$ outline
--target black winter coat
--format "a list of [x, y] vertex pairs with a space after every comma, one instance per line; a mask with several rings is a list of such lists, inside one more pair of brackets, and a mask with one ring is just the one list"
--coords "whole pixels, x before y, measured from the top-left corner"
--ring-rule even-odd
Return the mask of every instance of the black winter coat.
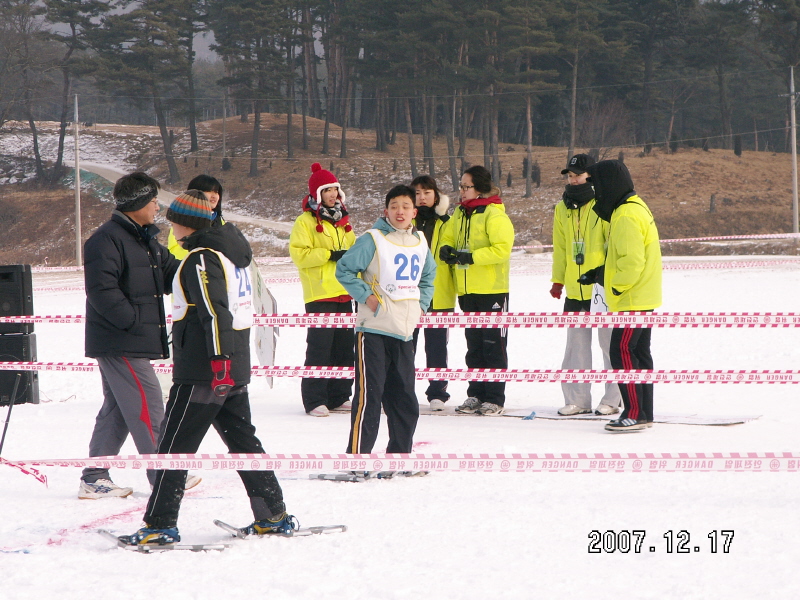
[[[226, 282], [225, 272], [217, 253], [201, 250], [189, 254], [183, 261], [179, 279], [176, 283], [175, 293], [179, 285], [189, 305], [183, 319], [173, 321], [172, 335], [174, 355], [173, 382], [193, 385], [210, 384], [213, 376], [210, 365], [211, 358], [215, 356], [228, 356], [231, 361], [231, 376], [237, 386], [249, 384], [251, 373], [250, 342], [250, 329], [233, 330], [232, 317], [229, 308], [228, 286], [249, 285], [249, 272], [242, 274], [242, 278], [237, 281]], [[184, 249], [210, 248], [221, 253], [240, 269], [248, 269], [252, 259], [252, 252], [249, 243], [240, 231], [230, 222], [218, 227], [212, 227], [197, 231], [188, 237], [184, 244]]]
[[169, 356], [163, 295], [171, 292], [173, 278], [179, 263], [154, 237], [159, 231], [155, 224], [142, 229], [120, 212], [114, 210], [110, 220], [99, 227], [84, 244], [84, 266], [86, 295], [85, 353], [87, 357], [109, 356], [157, 359]]

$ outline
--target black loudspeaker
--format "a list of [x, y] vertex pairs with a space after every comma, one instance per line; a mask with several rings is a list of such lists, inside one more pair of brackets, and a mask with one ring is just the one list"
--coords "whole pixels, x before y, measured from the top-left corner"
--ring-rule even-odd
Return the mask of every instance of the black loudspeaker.
[[[12, 371], [0, 370], [0, 405], [11, 405], [11, 396], [17, 374], [22, 375], [13, 404], [21, 404], [26, 403], [39, 404], [38, 372], [32, 371]], [[0, 335], [0, 362], [33, 362], [37, 361], [36, 340], [35, 334], [18, 334], [14, 335]]]
[[[33, 294], [31, 265], [0, 265], [0, 317], [19, 316], [28, 316], [33, 315]], [[32, 323], [0, 323], [0, 334], [32, 333], [34, 328]]]

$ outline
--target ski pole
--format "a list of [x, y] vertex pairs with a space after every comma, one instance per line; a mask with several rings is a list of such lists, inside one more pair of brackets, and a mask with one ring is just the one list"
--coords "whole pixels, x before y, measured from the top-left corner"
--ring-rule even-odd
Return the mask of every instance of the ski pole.
[[3, 430], [2, 437], [0, 440], [0, 455], [2, 455], [2, 450], [10, 418], [11, 411], [15, 402], [17, 390], [21, 379], [21, 373], [18, 373], [15, 380], [6, 419]]

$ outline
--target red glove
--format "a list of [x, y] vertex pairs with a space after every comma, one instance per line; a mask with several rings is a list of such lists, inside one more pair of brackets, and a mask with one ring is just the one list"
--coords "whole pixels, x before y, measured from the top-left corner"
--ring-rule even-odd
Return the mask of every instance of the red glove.
[[553, 284], [550, 290], [550, 294], [553, 298], [560, 299], [562, 295], [562, 292], [564, 285], [559, 283], [553, 283]]
[[231, 389], [236, 384], [230, 375], [231, 360], [222, 356], [217, 358], [212, 358], [210, 362], [212, 371], [214, 375], [211, 384], [214, 394], [219, 397], [225, 397]]

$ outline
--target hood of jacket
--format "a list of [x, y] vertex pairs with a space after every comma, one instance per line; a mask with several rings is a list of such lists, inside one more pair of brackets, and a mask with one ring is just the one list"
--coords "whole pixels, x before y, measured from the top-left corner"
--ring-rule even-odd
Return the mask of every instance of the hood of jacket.
[[595, 189], [595, 204], [593, 209], [602, 220], [609, 222], [613, 211], [630, 197], [635, 194], [633, 182], [627, 167], [621, 162], [617, 160], [605, 160], [586, 167], [589, 174], [589, 181]]
[[218, 251], [227, 257], [236, 267], [243, 268], [249, 266], [252, 260], [252, 251], [249, 243], [240, 230], [230, 223], [216, 227], [210, 227], [197, 231], [190, 235], [184, 243], [184, 249], [190, 251], [196, 248], [207, 248]]

